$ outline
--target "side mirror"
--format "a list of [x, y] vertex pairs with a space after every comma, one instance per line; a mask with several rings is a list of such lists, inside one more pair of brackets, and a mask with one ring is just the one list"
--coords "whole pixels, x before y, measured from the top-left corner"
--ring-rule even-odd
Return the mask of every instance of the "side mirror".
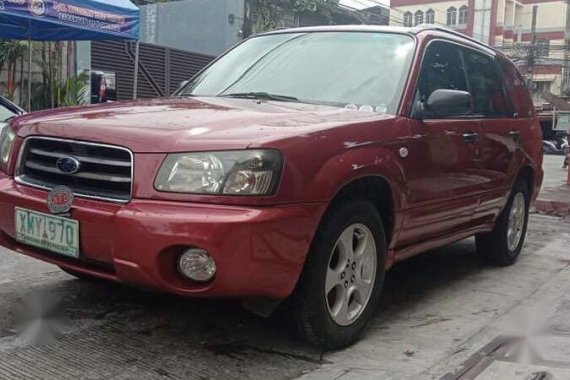
[[425, 111], [431, 112], [434, 116], [439, 117], [463, 116], [470, 114], [473, 108], [473, 100], [471, 94], [465, 91], [443, 89], [439, 89], [432, 92], [425, 103]]
[[180, 83], [177, 88], [173, 93], [174, 96], [176, 94], [189, 83], [189, 80], [185, 80], [181, 82]]

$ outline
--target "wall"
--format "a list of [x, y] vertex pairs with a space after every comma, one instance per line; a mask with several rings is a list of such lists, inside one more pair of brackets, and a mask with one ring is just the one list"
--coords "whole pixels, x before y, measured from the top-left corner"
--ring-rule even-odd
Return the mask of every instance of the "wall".
[[[189, 79], [209, 63], [214, 57], [149, 44], [140, 43], [140, 65], [138, 73], [138, 98], [155, 98], [169, 96], [175, 91], [181, 81]], [[135, 43], [127, 41], [94, 41], [91, 45], [91, 60], [92, 70], [115, 73], [117, 97], [120, 100], [132, 99], [133, 93], [135, 50]]]
[[186, 0], [167, 3], [161, 3], [143, 6], [141, 8], [141, 41], [147, 43], [204, 54], [217, 56], [230, 47], [240, 41], [244, 10], [244, 0]]

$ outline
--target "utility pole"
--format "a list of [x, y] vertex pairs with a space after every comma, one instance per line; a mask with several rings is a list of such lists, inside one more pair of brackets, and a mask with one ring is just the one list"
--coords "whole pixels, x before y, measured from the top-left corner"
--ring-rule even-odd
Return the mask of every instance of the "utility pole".
[[564, 66], [562, 88], [562, 95], [566, 95], [570, 93], [570, 0], [567, 0], [566, 13], [565, 36], [565, 44], [563, 52], [564, 62]]
[[242, 40], [251, 36], [253, 32], [252, 29], [252, 7], [254, 6], [253, 2], [255, 2], [252, 0], [244, 0], [244, 9], [242, 31]]
[[527, 73], [528, 71], [527, 80], [527, 84], [530, 89], [534, 94], [534, 88], [533, 77], [535, 65], [536, 45], [536, 27], [538, 6], [534, 4], [532, 12], [531, 37], [531, 41], [528, 54], [527, 65]]

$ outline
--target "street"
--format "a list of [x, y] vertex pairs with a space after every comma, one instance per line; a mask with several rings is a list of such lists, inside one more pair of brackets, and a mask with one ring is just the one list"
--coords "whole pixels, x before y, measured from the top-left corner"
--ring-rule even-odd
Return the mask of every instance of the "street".
[[[140, 379], [229, 379], [240, 378], [263, 379], [400, 379], [405, 378], [438, 379], [459, 369], [483, 348], [508, 331], [512, 334], [513, 316], [539, 310], [541, 326], [553, 332], [543, 354], [532, 356], [523, 364], [513, 364], [512, 357], [497, 357], [481, 368], [482, 373], [477, 379], [526, 379], [542, 365], [557, 378], [570, 378], [570, 326], [566, 317], [570, 309], [570, 221], [534, 214], [531, 218], [525, 247], [521, 258], [515, 266], [503, 268], [483, 267], [474, 256], [474, 239], [465, 240], [399, 264], [388, 273], [382, 303], [370, 328], [360, 342], [346, 350], [323, 354], [309, 347], [297, 336], [284, 313], [277, 313], [267, 320], [244, 311], [236, 301], [195, 300], [150, 293], [119, 285], [74, 279], [53, 266], [4, 250], [0, 251], [0, 378], [68, 379], [87, 378]], [[35, 296], [42, 298], [51, 295], [60, 300], [59, 307], [66, 317], [62, 335], [56, 342], [46, 346], [33, 346], [20, 339], [15, 331], [17, 306], [22, 299]], [[562, 177], [561, 157], [546, 157], [547, 178]]]
[[543, 183], [543, 188], [550, 187], [558, 186], [566, 181], [567, 177], [567, 170], [562, 169], [563, 160], [564, 160], [563, 156], [557, 155], [544, 155], [543, 168], [545, 172], [545, 177]]

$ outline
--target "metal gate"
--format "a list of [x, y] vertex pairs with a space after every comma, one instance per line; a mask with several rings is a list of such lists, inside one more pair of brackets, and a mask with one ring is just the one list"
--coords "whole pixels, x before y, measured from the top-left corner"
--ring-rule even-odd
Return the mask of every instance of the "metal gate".
[[[171, 95], [182, 81], [189, 79], [215, 58], [210, 56], [143, 43], [140, 44], [138, 83], [138, 98], [149, 98], [162, 97]], [[125, 100], [132, 99], [133, 93], [135, 50], [135, 43], [126, 41], [93, 41], [91, 45], [91, 66], [93, 71], [101, 71], [114, 74], [117, 96], [117, 100]]]

